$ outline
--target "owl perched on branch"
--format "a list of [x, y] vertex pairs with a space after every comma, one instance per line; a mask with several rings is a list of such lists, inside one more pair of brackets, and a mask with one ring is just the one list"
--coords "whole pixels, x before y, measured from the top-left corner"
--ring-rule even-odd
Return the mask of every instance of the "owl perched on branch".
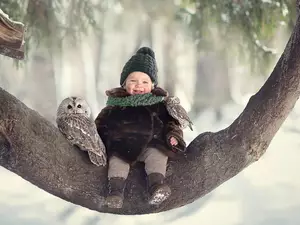
[[188, 127], [192, 130], [193, 130], [192, 127], [193, 124], [190, 119], [185, 109], [180, 105], [180, 101], [178, 97], [174, 96], [166, 96], [164, 100], [166, 108], [168, 112], [172, 117], [178, 121], [181, 126], [182, 129], [184, 129], [187, 127]]
[[91, 110], [88, 104], [84, 99], [77, 97], [70, 97], [63, 100], [60, 104], [57, 110], [57, 116], [56, 120], [58, 128], [65, 137], [69, 140], [71, 144], [78, 146], [82, 151], [87, 151], [90, 159], [92, 163], [98, 166], [106, 166], [107, 161], [106, 150], [105, 146], [97, 132], [96, 126], [94, 122], [91, 118]]

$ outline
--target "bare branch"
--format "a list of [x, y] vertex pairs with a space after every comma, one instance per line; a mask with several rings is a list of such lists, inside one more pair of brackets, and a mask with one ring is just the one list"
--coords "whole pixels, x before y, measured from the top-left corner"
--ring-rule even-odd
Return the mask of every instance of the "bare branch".
[[0, 9], [0, 54], [13, 58], [19, 59], [23, 59], [24, 57], [24, 46], [23, 48], [24, 41], [24, 37], [25, 29], [23, 24], [12, 20]]
[[24, 57], [24, 46], [23, 48], [24, 41], [24, 37], [25, 29], [23, 24], [12, 20], [0, 9], [0, 54], [2, 54], [6, 56], [18, 59], [23, 59]]

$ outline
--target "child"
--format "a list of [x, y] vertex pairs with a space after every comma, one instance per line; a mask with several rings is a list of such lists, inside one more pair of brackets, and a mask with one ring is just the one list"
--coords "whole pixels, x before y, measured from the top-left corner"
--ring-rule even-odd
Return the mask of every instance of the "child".
[[157, 67], [154, 53], [150, 48], [144, 47], [138, 50], [125, 65], [122, 71], [120, 81], [121, 87], [106, 91], [108, 98], [107, 105], [99, 114], [95, 121], [98, 132], [105, 144], [109, 160], [108, 176], [109, 184], [109, 193], [105, 203], [111, 208], [121, 208], [123, 204], [125, 183], [132, 163], [139, 161], [145, 163], [145, 170], [147, 175], [149, 198], [149, 204], [154, 205], [158, 205], [168, 198], [171, 193], [170, 187], [164, 182], [168, 158], [176, 155], [176, 152], [185, 152], [186, 144], [183, 138], [183, 133], [177, 121], [172, 118], [168, 113], [162, 99], [167, 96], [167, 92], [157, 86]]

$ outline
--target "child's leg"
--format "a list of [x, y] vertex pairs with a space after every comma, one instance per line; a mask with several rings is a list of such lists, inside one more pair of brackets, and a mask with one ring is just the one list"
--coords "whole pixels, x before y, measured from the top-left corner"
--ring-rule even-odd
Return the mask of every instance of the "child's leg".
[[159, 150], [155, 148], [148, 148], [142, 153], [140, 157], [140, 161], [143, 161], [145, 164], [145, 170], [147, 175], [154, 173], [159, 173], [163, 175], [165, 178], [166, 170], [167, 166], [168, 156]]
[[145, 170], [148, 176], [148, 187], [150, 196], [149, 203], [150, 204], [157, 205], [161, 203], [167, 199], [170, 195], [171, 191], [168, 185], [164, 183], [165, 176], [166, 172], [168, 157], [162, 152], [157, 149], [153, 148], [148, 148], [147, 150], [142, 153], [140, 157], [140, 161], [143, 161], [145, 164]]
[[109, 182], [108, 185], [109, 189], [109, 193], [106, 199], [106, 204], [107, 204], [109, 208], [122, 208], [124, 198], [124, 194], [125, 182], [128, 176], [129, 171], [130, 169], [130, 165], [119, 158], [115, 156], [113, 156], [109, 158], [108, 177]]
[[118, 157], [114, 156], [113, 156], [109, 158], [108, 173], [108, 177], [109, 179], [115, 177], [120, 177], [125, 179], [126, 180], [128, 176], [130, 168], [130, 166], [129, 164]]

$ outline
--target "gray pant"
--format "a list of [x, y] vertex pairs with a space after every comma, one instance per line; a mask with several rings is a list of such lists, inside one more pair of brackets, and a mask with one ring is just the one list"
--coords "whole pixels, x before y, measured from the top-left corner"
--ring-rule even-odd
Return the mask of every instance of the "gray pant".
[[[151, 174], [152, 173], [160, 173], [164, 175], [165, 177], [166, 172], [168, 157], [167, 155], [155, 148], [147, 148], [141, 154], [138, 158], [138, 161], [146, 163], [145, 164], [145, 170], [147, 175]], [[130, 168], [129, 164], [118, 157], [114, 156], [112, 156], [109, 160], [108, 174], [108, 178], [115, 177], [121, 177], [127, 179], [129, 172]]]

